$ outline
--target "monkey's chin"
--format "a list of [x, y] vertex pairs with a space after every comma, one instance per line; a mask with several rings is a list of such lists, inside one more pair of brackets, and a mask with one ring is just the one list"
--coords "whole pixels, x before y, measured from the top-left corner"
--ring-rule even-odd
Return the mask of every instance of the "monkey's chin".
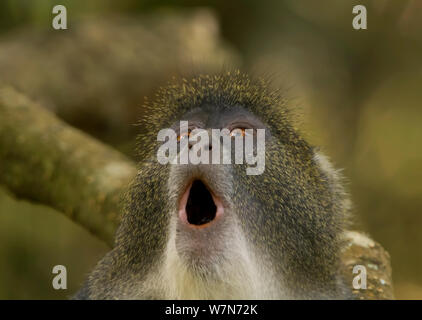
[[179, 210], [178, 215], [181, 222], [188, 227], [196, 229], [203, 229], [209, 227], [222, 217], [224, 210], [222, 202], [202, 180], [198, 179], [194, 179], [189, 184], [182, 196], [179, 203]]

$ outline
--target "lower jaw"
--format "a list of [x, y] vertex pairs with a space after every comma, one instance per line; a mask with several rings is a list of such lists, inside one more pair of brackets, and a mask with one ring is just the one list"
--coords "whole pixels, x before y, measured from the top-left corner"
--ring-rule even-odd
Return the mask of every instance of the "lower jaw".
[[221, 252], [215, 252], [206, 248], [198, 250], [198, 248], [187, 247], [183, 244], [183, 248], [178, 249], [178, 254], [181, 261], [186, 270], [193, 275], [199, 276], [203, 276], [205, 275], [209, 276], [217, 273], [220, 268], [219, 261], [222, 261], [224, 254]]

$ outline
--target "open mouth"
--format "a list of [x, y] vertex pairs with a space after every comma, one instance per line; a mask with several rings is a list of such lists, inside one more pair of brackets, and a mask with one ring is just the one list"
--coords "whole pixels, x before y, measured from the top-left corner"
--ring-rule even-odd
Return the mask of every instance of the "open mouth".
[[209, 188], [200, 180], [194, 180], [189, 186], [182, 196], [179, 207], [179, 216], [182, 221], [194, 227], [203, 227], [207, 226], [219, 216], [223, 213], [223, 207], [220, 200], [210, 192]]

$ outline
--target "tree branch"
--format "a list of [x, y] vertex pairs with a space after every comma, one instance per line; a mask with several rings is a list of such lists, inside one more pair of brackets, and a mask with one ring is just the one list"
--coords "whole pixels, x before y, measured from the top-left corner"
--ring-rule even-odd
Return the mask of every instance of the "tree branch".
[[367, 280], [366, 289], [357, 289], [353, 290], [353, 294], [356, 299], [394, 299], [392, 279], [392, 272], [390, 262], [390, 257], [387, 251], [384, 250], [380, 244], [374, 241], [364, 234], [359, 232], [351, 231], [346, 233], [347, 245], [342, 255], [342, 272], [352, 288], [353, 284], [353, 278], [360, 275], [360, 271], [354, 275], [353, 270], [355, 266], [360, 265], [366, 267]]
[[76, 129], [69, 126], [44, 108], [32, 102], [9, 87], [0, 88], [0, 183], [5, 185], [18, 196], [37, 201], [55, 208], [111, 245], [115, 229], [119, 221], [119, 200], [121, 192], [136, 172], [134, 164], [118, 152]]

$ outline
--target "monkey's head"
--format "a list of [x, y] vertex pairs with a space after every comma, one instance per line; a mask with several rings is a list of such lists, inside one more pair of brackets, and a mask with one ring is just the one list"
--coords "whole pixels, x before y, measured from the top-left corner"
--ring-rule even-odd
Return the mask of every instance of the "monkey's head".
[[[338, 259], [348, 208], [348, 202], [336, 173], [325, 158], [303, 140], [291, 124], [287, 102], [277, 92], [271, 91], [264, 80], [255, 81], [238, 72], [212, 76], [202, 76], [160, 89], [155, 100], [146, 106], [140, 139], [140, 151], [143, 162], [126, 198], [125, 213], [117, 233], [115, 248], [101, 262], [90, 278], [90, 287], [103, 288], [91, 297], [154, 298], [322, 298], [339, 297]], [[236, 161], [235, 142], [239, 137], [246, 140], [249, 133], [254, 141], [252, 153], [262, 152], [258, 145], [258, 129], [264, 129], [264, 169], [252, 174], [247, 170], [255, 165]], [[209, 141], [194, 151], [195, 144], [189, 141], [185, 144], [188, 152], [207, 152], [208, 163], [180, 163], [183, 139], [189, 139], [196, 128], [210, 134]], [[164, 143], [156, 140], [159, 131], [166, 128], [174, 128], [177, 154], [174, 163], [160, 164], [157, 158], [158, 150]], [[231, 162], [212, 162], [212, 153], [220, 152], [216, 159], [223, 160], [224, 146], [211, 138], [213, 129], [223, 130], [231, 143]], [[180, 121], [187, 121], [187, 131], [180, 132]]]

